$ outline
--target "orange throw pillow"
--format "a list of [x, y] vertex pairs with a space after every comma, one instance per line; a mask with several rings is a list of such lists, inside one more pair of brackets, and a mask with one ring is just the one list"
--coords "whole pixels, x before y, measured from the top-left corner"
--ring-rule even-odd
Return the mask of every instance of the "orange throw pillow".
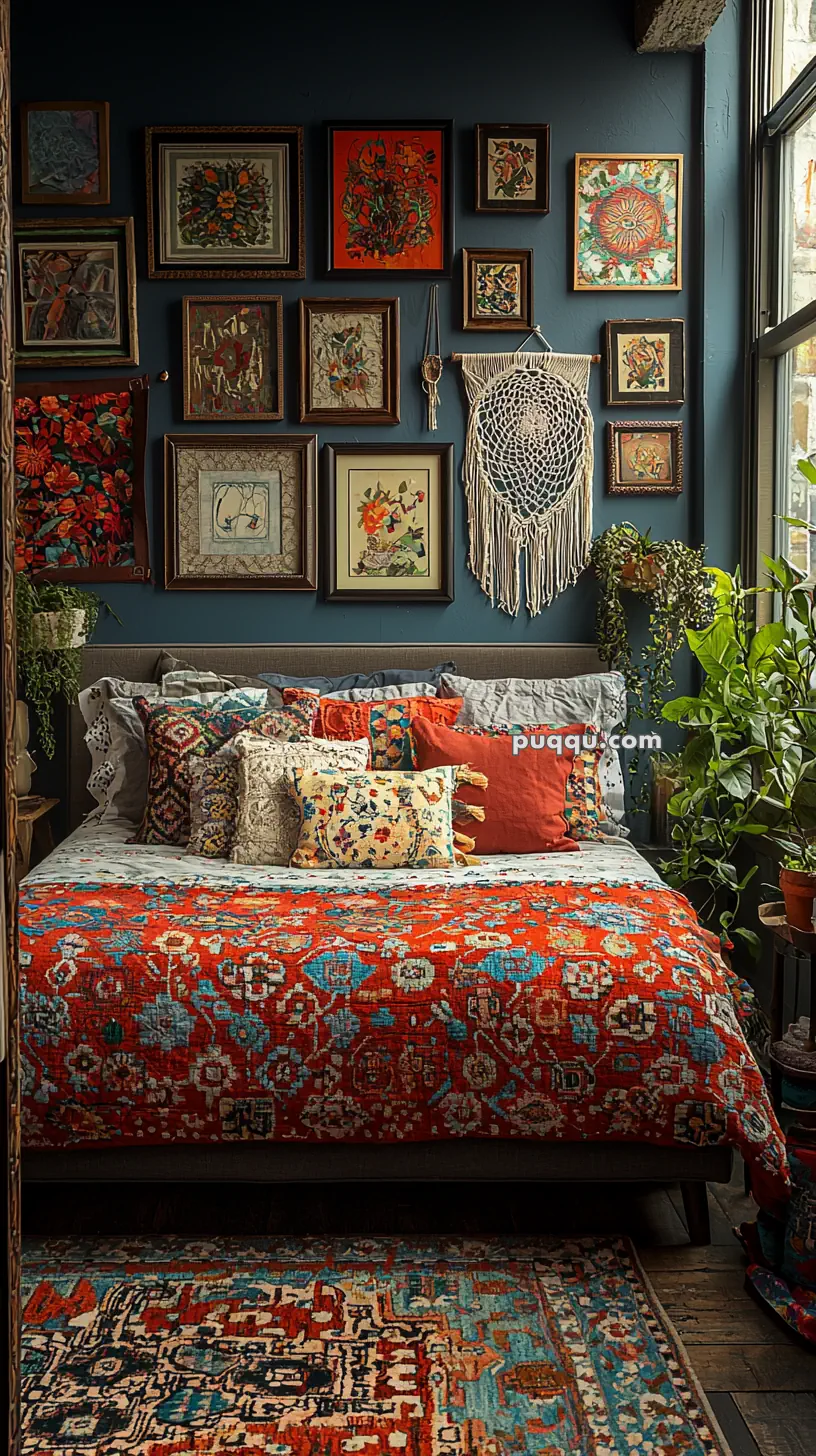
[[[424, 720], [442, 724], [453, 724], [462, 705], [462, 698], [443, 699], [419, 696], [414, 698], [401, 698], [352, 702], [324, 697], [320, 698], [313, 731], [314, 737], [338, 741], [356, 741], [368, 737], [372, 751], [371, 769], [403, 770], [410, 771], [413, 767], [410, 734], [410, 727], [415, 721]], [[283, 694], [284, 704], [295, 704], [303, 695], [303, 689], [286, 689]]]
[[418, 719], [411, 728], [416, 768], [421, 769], [464, 763], [487, 777], [487, 792], [464, 783], [457, 790], [458, 799], [485, 806], [484, 822], [469, 822], [467, 832], [474, 838], [476, 854], [520, 854], [578, 850], [578, 843], [568, 836], [565, 814], [567, 781], [573, 765], [574, 751], [565, 747], [560, 754], [550, 748], [525, 748], [514, 754], [513, 736], [490, 737], [451, 731], [447, 726]]

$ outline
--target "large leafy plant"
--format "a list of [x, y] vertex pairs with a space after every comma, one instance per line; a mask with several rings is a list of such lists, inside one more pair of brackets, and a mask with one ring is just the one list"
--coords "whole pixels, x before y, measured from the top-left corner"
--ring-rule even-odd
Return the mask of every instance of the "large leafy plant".
[[[724, 941], [736, 935], [757, 951], [759, 937], [738, 922], [741, 895], [759, 867], [755, 863], [739, 874], [743, 848], [752, 841], [793, 859], [805, 856], [816, 827], [816, 688], [816, 605], [803, 573], [783, 557], [765, 559], [769, 584], [756, 588], [744, 588], [740, 575], [709, 568], [716, 604], [713, 622], [702, 630], [687, 630], [685, 639], [706, 675], [698, 696], [679, 696], [664, 706], [663, 717], [688, 729], [689, 736], [681, 757], [682, 785], [669, 804], [676, 855], [663, 868], [670, 883], [693, 890], [702, 918], [718, 930]], [[780, 618], [757, 628], [753, 623], [754, 598], [765, 593], [779, 594]]]
[[[34, 583], [24, 574], [15, 577], [15, 609], [17, 640], [17, 659], [26, 698], [37, 714], [40, 745], [47, 757], [52, 758], [55, 751], [54, 716], [54, 699], [61, 694], [70, 702], [76, 701], [79, 689], [81, 669], [81, 647], [72, 646], [75, 612], [81, 613], [83, 635], [86, 640], [91, 635], [97, 620], [101, 604], [99, 597], [69, 584], [52, 582]], [[37, 618], [52, 613], [56, 619], [46, 646], [38, 632]]]

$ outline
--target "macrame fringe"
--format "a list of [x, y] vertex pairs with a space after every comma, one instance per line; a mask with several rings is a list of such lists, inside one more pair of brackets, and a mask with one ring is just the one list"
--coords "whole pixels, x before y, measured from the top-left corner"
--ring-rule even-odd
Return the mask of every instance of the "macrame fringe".
[[478, 822], [485, 822], [486, 812], [483, 806], [468, 803], [454, 797], [452, 801], [454, 812], [454, 820], [459, 820], [472, 819]]

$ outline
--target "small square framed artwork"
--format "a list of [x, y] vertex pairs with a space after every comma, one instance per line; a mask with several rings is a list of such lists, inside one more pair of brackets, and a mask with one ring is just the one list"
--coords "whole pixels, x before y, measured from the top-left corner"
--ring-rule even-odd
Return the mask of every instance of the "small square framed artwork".
[[683, 486], [683, 427], [680, 421], [627, 421], [608, 423], [608, 493], [633, 495], [680, 494]]
[[400, 374], [399, 302], [398, 298], [300, 298], [299, 418], [301, 422], [361, 425], [397, 424], [400, 418]]
[[324, 579], [328, 601], [420, 601], [451, 602], [453, 598], [453, 445], [352, 444], [324, 447]]
[[280, 295], [220, 295], [183, 298], [183, 419], [204, 421], [279, 420], [283, 418], [283, 304]]
[[678, 154], [577, 154], [575, 160], [575, 224], [574, 289], [579, 290], [679, 291], [682, 286], [682, 199], [683, 157]]
[[27, 218], [16, 223], [14, 233], [16, 272], [16, 362], [19, 367], [129, 365], [139, 363], [133, 218], [85, 218], [60, 220]]
[[531, 249], [463, 249], [463, 327], [467, 330], [517, 330], [533, 328], [533, 254]]
[[24, 204], [110, 205], [109, 150], [109, 106], [107, 102], [78, 101], [64, 102], [21, 102], [20, 111], [21, 154], [21, 199]]
[[148, 272], [149, 278], [303, 278], [305, 274], [303, 130], [297, 126], [177, 126], [145, 128], [147, 198]]
[[606, 402], [608, 406], [652, 405], [656, 407], [682, 405], [685, 399], [685, 364], [684, 321], [680, 319], [661, 320], [609, 320], [605, 325], [606, 358]]
[[549, 213], [549, 169], [550, 129], [548, 124], [480, 124], [475, 127], [476, 153], [476, 211], [484, 212]]
[[316, 437], [312, 435], [212, 434], [165, 435], [165, 585], [167, 589], [278, 590], [316, 591]]

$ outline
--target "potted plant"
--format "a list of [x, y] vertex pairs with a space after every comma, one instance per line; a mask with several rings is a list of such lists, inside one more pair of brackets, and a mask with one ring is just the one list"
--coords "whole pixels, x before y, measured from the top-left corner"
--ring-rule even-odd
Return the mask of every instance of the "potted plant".
[[34, 584], [26, 575], [18, 574], [15, 579], [15, 609], [17, 636], [17, 657], [26, 697], [36, 711], [39, 730], [39, 743], [47, 757], [53, 757], [55, 750], [53, 707], [55, 697], [61, 693], [70, 703], [77, 700], [81, 670], [81, 649], [94, 629], [101, 606], [100, 597], [69, 584], [47, 581]]
[[780, 871], [780, 885], [785, 905], [786, 917], [789, 924], [801, 930], [813, 932], [814, 928], [814, 901], [816, 897], [816, 843], [804, 844], [799, 853], [786, 855]]

